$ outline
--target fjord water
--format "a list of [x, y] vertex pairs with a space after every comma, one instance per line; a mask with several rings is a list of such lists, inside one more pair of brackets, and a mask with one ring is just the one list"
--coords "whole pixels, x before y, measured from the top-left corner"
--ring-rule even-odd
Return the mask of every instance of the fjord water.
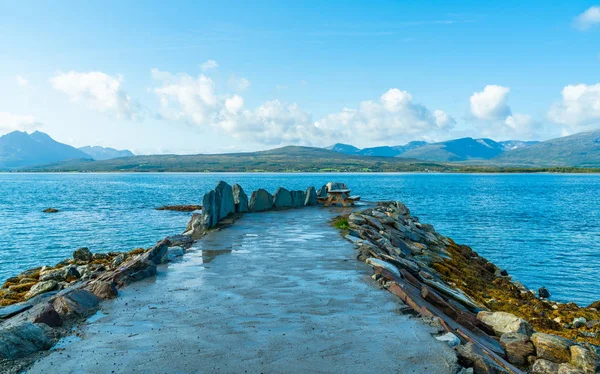
[[[122, 251], [149, 246], [165, 236], [183, 232], [191, 213], [154, 210], [158, 205], [201, 204], [203, 194], [214, 187], [219, 180], [241, 184], [249, 195], [253, 189], [265, 188], [273, 192], [279, 186], [295, 189], [303, 189], [310, 185], [318, 187], [329, 181], [342, 181], [365, 200], [395, 199], [403, 201], [422, 222], [433, 224], [439, 232], [454, 239], [458, 243], [468, 245], [530, 288], [547, 287], [555, 300], [576, 302], [583, 306], [600, 299], [600, 213], [600, 175], [498, 174], [227, 174], [209, 173], [187, 174], [0, 174], [0, 282], [26, 269], [45, 264], [53, 264], [71, 255], [73, 250], [85, 246], [95, 252]], [[53, 214], [41, 213], [47, 207], [57, 208], [61, 212]], [[324, 252], [328, 248], [314, 248]]]

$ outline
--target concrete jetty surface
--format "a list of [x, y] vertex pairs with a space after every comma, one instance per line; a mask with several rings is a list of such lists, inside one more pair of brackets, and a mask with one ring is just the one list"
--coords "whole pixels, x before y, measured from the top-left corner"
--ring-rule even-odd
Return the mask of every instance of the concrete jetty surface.
[[30, 368], [30, 373], [197, 373], [367, 373], [449, 373], [455, 368], [456, 358], [450, 347], [431, 336], [432, 328], [398, 311], [401, 305], [396, 297], [381, 289], [369, 277], [372, 271], [365, 263], [356, 260], [357, 251], [327, 223], [332, 217], [341, 213], [342, 209], [307, 208], [294, 210], [247, 214], [230, 228], [210, 234], [201, 240], [180, 260], [161, 267], [156, 277], [122, 289], [118, 298], [102, 303], [102, 310], [79, 328], [78, 337], [68, 338]]

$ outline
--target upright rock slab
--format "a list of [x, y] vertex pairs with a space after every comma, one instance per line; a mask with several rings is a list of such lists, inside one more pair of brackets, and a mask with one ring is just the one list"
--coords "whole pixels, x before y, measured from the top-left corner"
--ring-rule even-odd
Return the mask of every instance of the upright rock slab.
[[201, 217], [201, 224], [202, 228], [207, 229], [214, 227], [218, 222], [219, 219], [220, 205], [219, 206], [220, 201], [217, 197], [217, 193], [213, 190], [205, 194], [203, 198], [203, 207]]
[[328, 195], [328, 190], [327, 185], [323, 185], [320, 189], [316, 191], [318, 197], [327, 197]]
[[249, 211], [249, 206], [248, 197], [241, 186], [238, 184], [234, 184], [232, 190], [233, 188], [233, 195], [235, 207], [235, 212], [244, 213]]
[[292, 196], [289, 190], [286, 189], [282, 187], [279, 187], [273, 196], [273, 204], [274, 208], [279, 209], [292, 207]]
[[252, 193], [250, 200], [249, 210], [253, 212], [257, 212], [269, 210], [273, 208], [273, 196], [267, 191], [263, 189], [258, 189]]
[[218, 206], [219, 206], [217, 220], [213, 226], [221, 220], [228, 216], [230, 214], [235, 212], [235, 207], [233, 191], [230, 185], [223, 181], [219, 181], [215, 189], [216, 196], [214, 197], [219, 201]]
[[318, 203], [317, 197], [317, 193], [315, 189], [315, 187], [311, 186], [306, 190], [305, 194], [305, 198], [304, 205], [307, 206], [316, 206]]
[[298, 191], [291, 191], [292, 203], [292, 207], [300, 207], [304, 206], [305, 199], [305, 195], [304, 191], [296, 190]]

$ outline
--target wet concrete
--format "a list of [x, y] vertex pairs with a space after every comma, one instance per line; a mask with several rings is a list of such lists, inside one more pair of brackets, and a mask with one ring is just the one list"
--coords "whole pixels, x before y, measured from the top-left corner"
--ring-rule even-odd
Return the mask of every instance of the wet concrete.
[[369, 276], [372, 272], [367, 265], [356, 260], [357, 251], [326, 223], [342, 209], [305, 208], [291, 211], [248, 214], [228, 229], [208, 235], [180, 260], [160, 269], [156, 278], [125, 288], [118, 299], [103, 303], [102, 311], [80, 327], [82, 339], [68, 338], [30, 369], [30, 373], [108, 373], [112, 372], [145, 373], [189, 373], [193, 372], [228, 373], [363, 373], [367, 372], [436, 373], [451, 372], [457, 359], [449, 347], [431, 336], [431, 328], [418, 320], [399, 313], [400, 304], [391, 294], [378, 288]]

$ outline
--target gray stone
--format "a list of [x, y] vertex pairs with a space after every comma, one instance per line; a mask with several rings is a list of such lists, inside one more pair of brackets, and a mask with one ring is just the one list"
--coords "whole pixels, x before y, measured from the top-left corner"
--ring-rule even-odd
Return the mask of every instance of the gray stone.
[[560, 364], [558, 369], [557, 374], [586, 374], [584, 371], [571, 365], [566, 363], [561, 363], [563, 364]]
[[50, 281], [43, 281], [38, 283], [31, 287], [31, 289], [25, 294], [24, 298], [27, 300], [32, 298], [36, 296], [53, 290], [58, 286], [57, 282], [53, 280], [48, 280]]
[[292, 207], [300, 207], [304, 206], [305, 198], [305, 192], [303, 191], [297, 190], [295, 191], [291, 191], [292, 203]]
[[497, 336], [501, 336], [506, 333], [521, 333], [529, 336], [532, 334], [533, 330], [531, 326], [527, 321], [512, 314], [504, 312], [492, 312], [482, 311], [478, 313], [477, 318], [493, 328]]
[[460, 345], [455, 348], [460, 360], [466, 365], [474, 368], [474, 373], [480, 374], [492, 374], [506, 372], [493, 361], [479, 348], [470, 342], [464, 345]]
[[166, 262], [167, 255], [168, 253], [168, 249], [171, 244], [167, 239], [163, 239], [163, 240], [159, 242], [150, 250], [143, 255], [146, 255], [148, 260], [152, 262], [157, 265], [162, 264]]
[[36, 312], [32, 315], [33, 323], [42, 323], [48, 326], [53, 328], [62, 326], [62, 318], [54, 308], [52, 304], [47, 303], [39, 304], [40, 308], [36, 308]]
[[178, 246], [184, 248], [182, 249], [187, 249], [191, 247], [193, 244], [193, 240], [190, 236], [186, 235], [173, 235], [165, 238], [166, 239], [170, 241], [172, 246]]
[[87, 286], [86, 289], [93, 293], [96, 296], [102, 299], [112, 299], [117, 297], [118, 292], [114, 284], [106, 281], [96, 280]]
[[69, 316], [74, 315], [87, 316], [97, 309], [101, 299], [88, 290], [78, 289], [68, 289], [70, 290], [61, 291], [52, 302], [54, 309], [62, 316]]
[[89, 249], [85, 247], [81, 248], [80, 248], [73, 252], [73, 257], [76, 262], [83, 263], [88, 263], [92, 261], [93, 259], [93, 255]]
[[450, 332], [446, 332], [448, 333], [435, 337], [437, 338], [435, 339], [446, 343], [451, 347], [453, 348], [457, 346], [461, 343], [460, 339], [454, 334]]
[[249, 210], [253, 212], [257, 212], [269, 210], [273, 208], [273, 197], [270, 193], [263, 189], [258, 189], [252, 193], [249, 206]]
[[518, 366], [525, 366], [528, 362], [527, 358], [530, 356], [535, 354], [535, 350], [533, 345], [530, 340], [528, 335], [520, 333], [504, 333], [500, 339], [500, 344], [505, 351], [509, 362]]
[[234, 201], [233, 190], [230, 185], [223, 181], [219, 181], [215, 189], [216, 197], [219, 201], [219, 205], [217, 222], [221, 221], [223, 219], [229, 215], [235, 212], [235, 205]]
[[583, 327], [586, 325], [587, 321], [584, 317], [576, 317], [578, 318], [574, 318], [572, 322], [573, 327], [578, 328]]
[[126, 255], [124, 254], [119, 254], [113, 258], [111, 262], [111, 266], [112, 268], [116, 268], [120, 266], [126, 259]]
[[168, 249], [167, 258], [167, 262], [172, 261], [175, 259], [184, 255], [184, 251], [182, 247], [176, 246], [172, 247], [169, 247]]
[[65, 273], [64, 268], [60, 268], [58, 269], [50, 269], [41, 271], [40, 274], [39, 280], [42, 281], [48, 281], [53, 280], [58, 282], [66, 280], [65, 279]]
[[305, 198], [304, 205], [307, 206], [316, 206], [318, 203], [317, 197], [317, 193], [314, 187], [312, 186], [306, 190], [305, 194]]
[[233, 191], [233, 195], [235, 207], [235, 212], [241, 213], [245, 213], [249, 211], [249, 203], [247, 194], [244, 191], [242, 187], [238, 184], [234, 184], [232, 189]]
[[54, 342], [51, 336], [45, 329], [38, 325], [29, 322], [25, 322], [19, 325], [0, 329], [0, 359], [5, 359], [12, 360], [25, 357], [33, 353], [51, 348]]
[[540, 287], [538, 291], [538, 295], [540, 298], [544, 298], [546, 299], [550, 297], [551, 295], [548, 289], [544, 287]]
[[282, 187], [279, 187], [276, 191], [273, 196], [273, 207], [277, 209], [288, 208], [292, 207], [292, 196], [289, 190], [286, 189]]
[[549, 334], [539, 333], [535, 333], [530, 337], [536, 349], [537, 355], [539, 358], [551, 361], [557, 363], [569, 363], [571, 358], [570, 347], [575, 344], [568, 339]]
[[576, 367], [582, 370], [587, 374], [592, 374], [600, 371], [600, 368], [598, 360], [598, 355], [594, 347], [586, 347], [579, 345], [572, 345], [570, 348], [571, 358], [570, 362], [572, 366]]
[[359, 226], [363, 225], [367, 223], [367, 220], [362, 216], [359, 214], [353, 213], [349, 215], [348, 221], [354, 224]]
[[217, 194], [213, 189], [204, 195], [203, 200], [203, 206], [200, 223], [195, 225], [200, 226], [193, 231], [199, 228], [205, 230], [213, 227], [217, 224], [219, 219], [220, 205], [220, 201], [217, 197]]
[[0, 308], [0, 320], [3, 319], [7, 319], [25, 311], [31, 308], [32, 306], [31, 304], [27, 303], [17, 303], [19, 304], [15, 304]]
[[328, 195], [327, 191], [328, 193], [327, 185], [323, 185], [318, 191], [317, 189], [317, 196], [320, 197], [327, 197]]
[[537, 360], [536, 360], [532, 367], [531, 373], [534, 374], [554, 374], [558, 373], [559, 365], [553, 362], [543, 359], [539, 359]]

